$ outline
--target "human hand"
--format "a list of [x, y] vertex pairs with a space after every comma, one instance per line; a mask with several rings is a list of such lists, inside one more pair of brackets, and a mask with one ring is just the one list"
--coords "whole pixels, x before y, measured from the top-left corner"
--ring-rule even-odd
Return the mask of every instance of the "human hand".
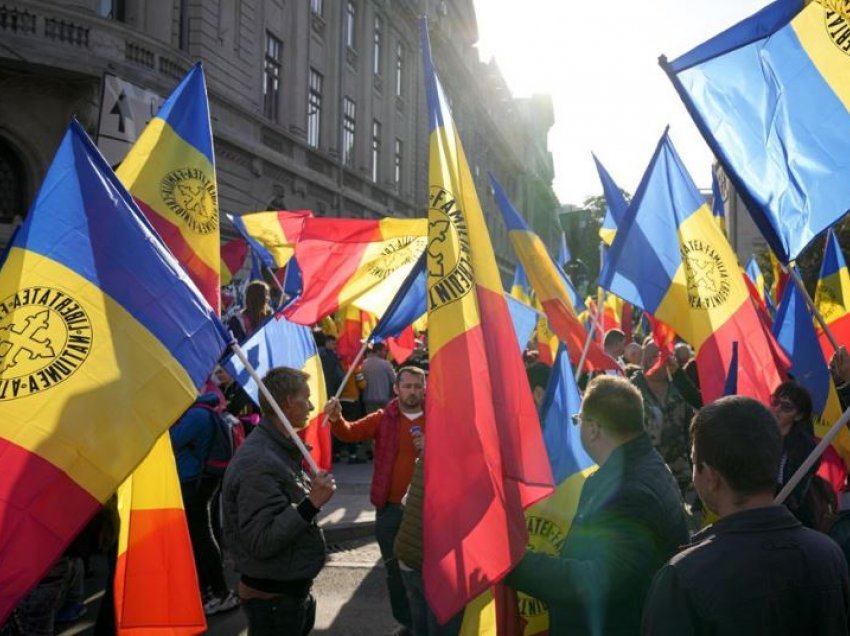
[[419, 457], [423, 453], [425, 448], [425, 444], [424, 435], [419, 427], [414, 427], [411, 431], [412, 440], [414, 448]]
[[335, 422], [341, 419], [341, 405], [338, 399], [334, 397], [329, 399], [324, 408], [324, 412], [328, 417], [328, 421]]
[[830, 367], [837, 378], [843, 382], [847, 382], [850, 381], [850, 356], [844, 346], [840, 346], [834, 353], [830, 362]]
[[311, 480], [311, 488], [308, 497], [313, 505], [318, 509], [330, 500], [336, 490], [336, 486], [334, 478], [331, 474], [326, 471], [321, 470], [313, 476]]

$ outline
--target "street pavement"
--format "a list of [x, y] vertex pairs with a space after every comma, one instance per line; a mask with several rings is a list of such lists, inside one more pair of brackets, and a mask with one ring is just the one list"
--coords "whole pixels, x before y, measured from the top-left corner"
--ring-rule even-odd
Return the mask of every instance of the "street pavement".
[[[333, 498], [322, 510], [319, 522], [325, 533], [329, 549], [329, 561], [314, 583], [313, 594], [317, 601], [317, 617], [313, 634], [340, 636], [368, 636], [390, 634], [396, 626], [391, 615], [385, 581], [385, 573], [374, 537], [375, 512], [369, 500], [369, 489], [372, 473], [372, 462], [361, 464], [334, 463], [331, 471], [336, 478], [337, 490]], [[95, 565], [95, 575], [86, 581], [88, 616], [82, 620], [57, 632], [63, 636], [92, 634], [94, 620], [105, 583], [104, 564], [98, 561]], [[216, 636], [231, 636], [248, 634], [244, 616], [239, 609], [208, 618], [209, 634]], [[228, 567], [226, 573], [231, 584], [235, 586], [237, 575]]]

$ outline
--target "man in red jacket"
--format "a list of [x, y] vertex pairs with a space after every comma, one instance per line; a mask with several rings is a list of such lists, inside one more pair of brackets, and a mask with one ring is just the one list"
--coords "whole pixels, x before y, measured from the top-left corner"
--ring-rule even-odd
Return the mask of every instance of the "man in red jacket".
[[360, 442], [375, 439], [373, 476], [369, 498], [376, 508], [375, 534], [387, 572], [387, 580], [393, 616], [403, 626], [398, 633], [410, 633], [410, 612], [397, 560], [394, 555], [394, 542], [402, 517], [402, 500], [410, 483], [417, 455], [412, 436], [414, 432], [425, 432], [424, 406], [425, 392], [425, 373], [417, 367], [402, 367], [396, 376], [394, 391], [397, 397], [389, 402], [384, 409], [380, 409], [357, 421], [348, 422], [342, 418], [340, 403], [332, 398], [325, 407], [334, 435], [343, 442]]

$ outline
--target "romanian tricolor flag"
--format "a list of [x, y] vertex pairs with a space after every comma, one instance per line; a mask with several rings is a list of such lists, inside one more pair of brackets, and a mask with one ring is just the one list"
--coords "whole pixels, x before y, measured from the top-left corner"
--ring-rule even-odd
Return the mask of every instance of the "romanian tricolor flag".
[[609, 245], [613, 242], [618, 227], [627, 212], [628, 204], [621, 190], [613, 180], [608, 172], [595, 155], [592, 156], [594, 160], [603, 189], [603, 194], [606, 201], [606, 213], [599, 231], [599, 236], [605, 245]]
[[515, 270], [514, 276], [510, 290], [510, 295], [520, 301], [528, 305], [532, 305], [530, 286], [524, 269], [522, 264], [517, 264]]
[[772, 337], [760, 320], [752, 303], [735, 255], [725, 236], [714, 221], [710, 210], [694, 184], [665, 132], [607, 256], [600, 278], [602, 286], [666, 323], [696, 350], [703, 401], [708, 403], [723, 394], [723, 378], [729, 366], [733, 340], [740, 342], [738, 389], [740, 395], [748, 395], [767, 403], [772, 391], [781, 380], [781, 373], [775, 363]]
[[[585, 479], [595, 468], [595, 464], [585, 451], [580, 439], [580, 428], [572, 424], [571, 416], [581, 410], [581, 399], [566, 350], [562, 344], [558, 352], [540, 412], [546, 449], [556, 487], [553, 495], [529, 508], [526, 513], [530, 547], [533, 551], [556, 556], [568, 533], [574, 516]], [[519, 593], [520, 614], [526, 621], [525, 636], [547, 634], [549, 629], [548, 610], [546, 604], [525, 594]]]
[[[842, 410], [832, 377], [818, 344], [811, 313], [803, 296], [795, 284], [788, 284], [777, 312], [773, 330], [777, 340], [792, 361], [789, 372], [797, 382], [806, 388], [811, 395], [815, 420], [815, 434], [821, 438], [841, 416]], [[843, 480], [846, 476], [846, 468], [837, 470], [825, 454], [818, 473], [831, 481], [838, 491], [843, 488]], [[831, 445], [846, 464], [850, 462], [850, 431], [844, 426]]]
[[[814, 303], [836, 340], [846, 346], [850, 343], [850, 275], [840, 245], [834, 232], [830, 230], [827, 235], [824, 256], [816, 288]], [[818, 324], [819, 341], [826, 359], [830, 359], [834, 351], [833, 345]]]
[[197, 571], [187, 524], [170, 436], [166, 431], [158, 440], [150, 453], [118, 490], [118, 509], [121, 521], [114, 589], [117, 633], [121, 636], [153, 636], [157, 634], [172, 636], [186, 636], [204, 633], [207, 627], [198, 584]]
[[[320, 469], [329, 470], [332, 462], [330, 426], [321, 426], [321, 412], [327, 400], [327, 395], [321, 362], [312, 332], [309, 327], [292, 323], [278, 315], [266, 321], [263, 326], [241, 345], [246, 356], [261, 378], [273, 367], [285, 366], [303, 371], [309, 375], [308, 384], [314, 409], [310, 414], [308, 426], [298, 433], [310, 447], [310, 454]], [[259, 388], [237, 356], [233, 355], [222, 366], [245, 390], [254, 402], [259, 405]]]
[[789, 275], [785, 268], [774, 252], [769, 249], [768, 252], [771, 265], [771, 269], [773, 277], [773, 281], [770, 290], [774, 307], [778, 306], [784, 294], [785, 285], [788, 283]]
[[225, 347], [224, 330], [214, 313], [132, 203], [130, 197], [78, 123], [71, 122], [29, 214], [14, 239], [0, 273], [0, 399], [0, 583], [0, 623], [4, 620], [18, 600], [37, 582], [96, 511], [109, 498], [192, 401]]
[[[491, 175], [491, 182], [497, 202], [502, 212], [512, 245], [529, 278], [536, 297], [543, 309], [553, 332], [561, 340], [566, 343], [571, 359], [578, 362], [581, 357], [587, 336], [587, 332], [576, 314], [576, 295], [565, 275], [553, 261], [539, 237], [529, 229], [525, 222], [510, 202], [500, 185]], [[618, 369], [617, 363], [594, 342], [590, 346], [586, 360], [587, 367], [591, 370]]]
[[756, 260], [755, 256], [751, 256], [746, 266], [745, 274], [751, 282], [759, 300], [764, 307], [766, 312], [770, 315], [774, 314], [775, 307], [765, 278]]
[[268, 211], [229, 216], [234, 225], [251, 246], [262, 258], [265, 265], [270, 268], [277, 269], [285, 267], [294, 253], [295, 245], [300, 238], [305, 219], [313, 216], [312, 212], [305, 210], [297, 211]]
[[424, 219], [406, 219], [386, 218], [378, 220], [323, 218], [308, 218], [304, 220], [300, 239], [295, 246], [295, 258], [301, 271], [302, 289], [301, 296], [288, 305], [283, 312], [287, 319], [298, 324], [311, 325], [340, 307], [355, 302], [360, 308], [381, 316], [425, 248], [428, 222]]
[[221, 246], [220, 281], [222, 286], [229, 284], [233, 278], [245, 265], [249, 250], [248, 243], [242, 239], [238, 238], [227, 242]]
[[670, 63], [662, 57], [661, 62], [710, 147], [722, 165], [771, 248], [784, 264], [794, 260], [816, 237], [843, 216], [850, 207], [850, 179], [843, 177], [850, 154], [850, 63], [847, 44], [850, 31], [850, 11], [846, 2], [838, 0], [779, 0]]
[[426, 597], [438, 619], [444, 622], [505, 575], [523, 556], [528, 535], [522, 510], [551, 493], [553, 486], [539, 424], [517, 347], [505, 346], [515, 337], [489, 235], [470, 171], [441, 86], [434, 72], [424, 17], [420, 22], [430, 135], [428, 245], [428, 300], [430, 376], [425, 409], [429, 426], [426, 438], [423, 525], [423, 575]]
[[200, 63], [194, 65], [148, 124], [119, 167], [116, 173], [165, 243], [195, 283], [209, 304], [218, 314], [220, 307], [220, 230], [213, 142], [204, 74]]

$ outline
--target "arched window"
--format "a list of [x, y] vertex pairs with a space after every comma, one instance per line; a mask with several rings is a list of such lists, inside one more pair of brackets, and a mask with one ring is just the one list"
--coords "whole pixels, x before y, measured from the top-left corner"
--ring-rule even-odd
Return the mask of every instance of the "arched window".
[[17, 216], [23, 217], [26, 212], [26, 176], [22, 160], [12, 146], [0, 138], [0, 222], [10, 222]]

